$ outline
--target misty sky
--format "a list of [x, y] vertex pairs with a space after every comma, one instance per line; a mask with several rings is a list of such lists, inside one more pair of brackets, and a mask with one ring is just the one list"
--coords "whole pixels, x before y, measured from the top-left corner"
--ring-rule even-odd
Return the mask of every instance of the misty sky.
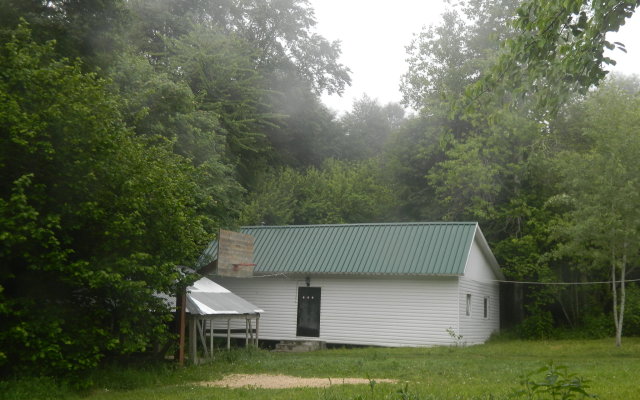
[[[365, 93], [384, 104], [391, 101], [400, 102], [401, 96], [398, 88], [400, 77], [406, 70], [406, 48], [415, 33], [421, 32], [422, 27], [438, 23], [441, 14], [445, 9], [445, 2], [440, 0], [310, 0], [316, 15], [318, 32], [330, 40], [342, 40], [342, 62], [352, 70], [352, 86], [346, 90], [342, 97], [336, 96], [323, 96], [323, 100], [330, 108], [340, 112], [349, 111], [354, 100], [360, 98]], [[615, 70], [628, 74], [640, 74], [640, 39], [640, 17], [637, 12], [629, 23], [611, 40], [625, 42], [627, 54], [617, 51], [609, 56], [619, 61]]]

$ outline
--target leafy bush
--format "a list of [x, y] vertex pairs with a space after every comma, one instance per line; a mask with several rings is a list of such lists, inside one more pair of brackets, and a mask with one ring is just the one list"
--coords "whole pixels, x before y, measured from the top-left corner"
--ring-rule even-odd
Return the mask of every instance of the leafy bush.
[[601, 313], [589, 313], [585, 315], [580, 331], [583, 333], [585, 339], [594, 339], [612, 337], [615, 333], [615, 329], [612, 316]]
[[553, 332], [553, 317], [549, 311], [540, 311], [527, 317], [517, 328], [518, 336], [525, 339], [545, 339], [551, 337]]
[[640, 336], [640, 288], [634, 284], [629, 284], [626, 291], [626, 305], [624, 321], [624, 325], [623, 327], [625, 336]]
[[[515, 392], [512, 397], [515, 398], [538, 399], [559, 399], [566, 400], [580, 398], [593, 398], [597, 397], [587, 392], [589, 381], [568, 372], [567, 366], [555, 366], [551, 361], [549, 364], [521, 377], [521, 384], [523, 388]], [[542, 377], [537, 375], [542, 374]]]

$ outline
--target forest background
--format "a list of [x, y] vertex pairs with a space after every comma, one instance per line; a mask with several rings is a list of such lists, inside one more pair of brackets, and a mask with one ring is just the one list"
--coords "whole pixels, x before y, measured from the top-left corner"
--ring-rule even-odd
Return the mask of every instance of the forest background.
[[511, 334], [524, 338], [573, 337], [607, 337], [640, 334], [640, 296], [638, 264], [640, 253], [640, 83], [637, 77], [606, 77], [604, 49], [625, 45], [607, 42], [605, 36], [632, 15], [639, 2], [609, 2], [477, 0], [451, 5], [438, 24], [424, 29], [407, 49], [409, 68], [402, 80], [403, 104], [420, 112], [406, 116], [402, 104], [380, 104], [364, 95], [345, 115], [336, 116], [319, 101], [322, 93], [341, 93], [350, 82], [349, 68], [339, 63], [340, 45], [317, 34], [311, 5], [301, 0], [62, 0], [46, 1], [0, 0], [0, 239], [0, 317], [0, 369], [7, 374], [81, 375], [106, 360], [150, 349], [172, 337], [167, 323], [172, 315], [155, 293], [171, 293], [189, 281], [179, 277], [175, 265], [192, 265], [219, 228], [233, 229], [246, 224], [301, 224], [416, 221], [478, 221], [509, 281], [529, 282], [505, 285], [505, 295], [517, 298], [520, 306], [505, 310]]

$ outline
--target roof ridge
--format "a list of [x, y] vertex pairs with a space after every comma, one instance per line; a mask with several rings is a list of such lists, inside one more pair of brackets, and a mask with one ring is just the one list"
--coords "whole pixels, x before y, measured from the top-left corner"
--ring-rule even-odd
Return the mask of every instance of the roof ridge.
[[323, 224], [291, 225], [254, 225], [242, 226], [241, 229], [256, 228], [268, 228], [273, 229], [277, 228], [281, 229], [288, 228], [306, 228], [329, 227], [346, 227], [369, 226], [409, 226], [432, 225], [478, 225], [477, 221], [419, 221], [415, 222], [394, 222], [372, 223], [356, 223], [334, 224]]

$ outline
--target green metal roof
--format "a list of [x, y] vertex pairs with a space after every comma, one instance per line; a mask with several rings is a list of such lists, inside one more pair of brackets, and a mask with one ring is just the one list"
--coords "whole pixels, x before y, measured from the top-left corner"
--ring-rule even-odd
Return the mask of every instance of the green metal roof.
[[[254, 273], [260, 274], [283, 273], [328, 274], [435, 275], [463, 275], [472, 242], [477, 230], [482, 243], [490, 253], [476, 222], [436, 223], [411, 223], [357, 224], [289, 226], [253, 226], [241, 228], [241, 232], [254, 236], [254, 261], [256, 265]], [[213, 241], [198, 262], [202, 266], [217, 258], [217, 244]]]

